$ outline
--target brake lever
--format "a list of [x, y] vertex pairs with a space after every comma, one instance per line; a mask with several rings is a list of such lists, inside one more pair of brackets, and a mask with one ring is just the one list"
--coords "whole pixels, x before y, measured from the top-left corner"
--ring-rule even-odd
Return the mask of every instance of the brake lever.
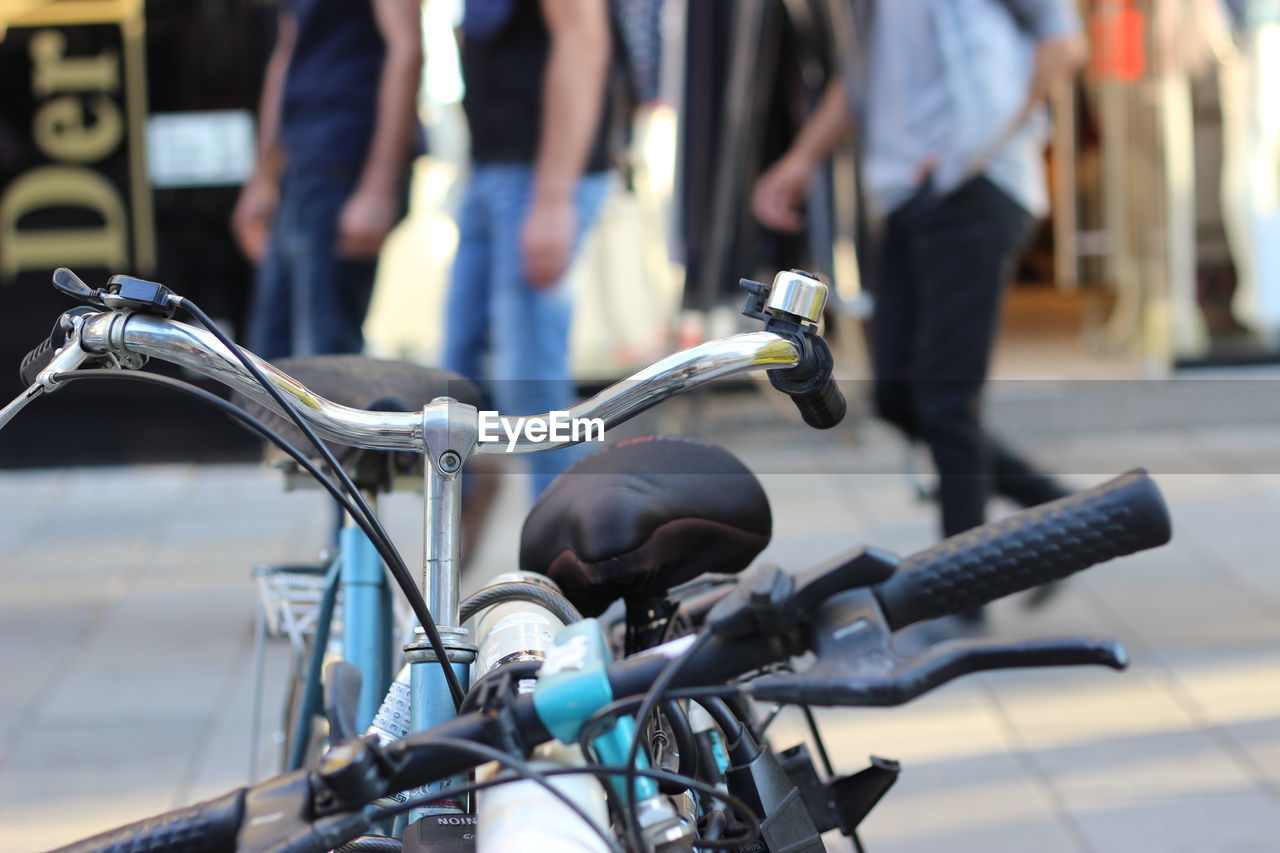
[[752, 681], [747, 690], [758, 700], [824, 706], [889, 706], [903, 704], [964, 674], [1006, 668], [1086, 665], [1103, 665], [1120, 671], [1128, 665], [1128, 655], [1120, 642], [1088, 638], [1077, 638], [1007, 642], [993, 640], [948, 642], [933, 647], [918, 655], [900, 658], [891, 648], [891, 635], [874, 595], [866, 589], [840, 595], [824, 606], [815, 623], [815, 664], [803, 672], [768, 676]]

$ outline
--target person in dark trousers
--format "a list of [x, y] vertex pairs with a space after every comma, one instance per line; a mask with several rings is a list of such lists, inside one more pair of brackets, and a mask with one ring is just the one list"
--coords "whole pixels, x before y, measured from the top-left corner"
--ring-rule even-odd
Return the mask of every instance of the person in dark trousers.
[[262, 357], [360, 352], [363, 348], [362, 326], [372, 297], [377, 257], [385, 238], [406, 212], [410, 160], [421, 149], [421, 130], [417, 120], [417, 97], [422, 60], [419, 0], [282, 0], [277, 40], [269, 61], [260, 104], [256, 169], [241, 193], [231, 223], [245, 254], [259, 265], [248, 333], [249, 348]]
[[1012, 0], [967, 4], [936, 0], [854, 0], [858, 47], [840, 78], [834, 79], [788, 151], [760, 177], [751, 200], [756, 217], [767, 227], [790, 232], [803, 227], [800, 206], [818, 166], [848, 133], [856, 131], [865, 200], [878, 237], [870, 284], [876, 306], [869, 333], [878, 415], [929, 447], [939, 477], [942, 533], [949, 536], [983, 523], [992, 490], [1030, 506], [1065, 495], [1062, 487], [1002, 446], [982, 428], [979, 409], [998, 322], [1002, 291], [1025, 239], [1049, 207], [1042, 153], [1047, 140], [1047, 116], [1043, 103], [1052, 85], [1078, 68], [1085, 54], [1074, 3], [1069, 0]]
[[[463, 28], [462, 67], [465, 89], [464, 105], [471, 136], [471, 169], [459, 217], [459, 244], [445, 310], [444, 366], [480, 383], [486, 378], [494, 405], [504, 415], [538, 415], [571, 407], [575, 396], [569, 369], [569, 335], [573, 304], [564, 277], [585, 232], [593, 224], [608, 188], [606, 82], [611, 60], [610, 20], [606, 0], [468, 0]], [[580, 448], [529, 454], [535, 497], [580, 454]]]

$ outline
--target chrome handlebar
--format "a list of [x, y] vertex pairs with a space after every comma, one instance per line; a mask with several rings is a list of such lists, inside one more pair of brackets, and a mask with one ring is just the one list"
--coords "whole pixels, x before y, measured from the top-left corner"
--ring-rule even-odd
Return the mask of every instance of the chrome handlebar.
[[[92, 353], [133, 353], [175, 363], [225, 384], [287, 419], [274, 399], [228, 349], [210, 333], [177, 321], [144, 314], [115, 312], [96, 315], [85, 320], [80, 333], [81, 346]], [[306, 386], [249, 352], [243, 350], [271, 383], [323, 439], [348, 446], [375, 449], [423, 450], [422, 413], [368, 411], [337, 404], [311, 392]]]
[[[794, 340], [770, 331], [755, 331], [712, 341], [674, 354], [609, 387], [565, 412], [572, 419], [601, 419], [608, 430], [661, 401], [714, 380], [753, 371], [796, 366], [802, 356]], [[284, 417], [277, 404], [246, 368], [213, 335], [177, 321], [139, 313], [109, 312], [85, 318], [80, 330], [80, 344], [87, 352], [144, 355], [172, 362], [219, 381]], [[247, 353], [267, 378], [324, 439], [352, 447], [425, 451], [423, 413], [369, 411], [340, 405], [311, 392], [306, 386], [252, 354]], [[507, 439], [477, 443], [474, 452], [484, 454], [507, 452], [523, 453], [549, 450], [570, 445], [574, 441], [532, 441], [522, 435], [508, 451]], [[533, 417], [549, 419], [551, 413]]]

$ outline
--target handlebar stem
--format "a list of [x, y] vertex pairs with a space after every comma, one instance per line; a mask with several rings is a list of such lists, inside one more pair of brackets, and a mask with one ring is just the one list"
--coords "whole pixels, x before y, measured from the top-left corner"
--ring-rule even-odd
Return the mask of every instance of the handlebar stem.
[[461, 499], [459, 473], [476, 445], [478, 430], [477, 408], [446, 397], [437, 397], [424, 408], [422, 415], [422, 434], [428, 464], [424, 465], [424, 565], [420, 588], [433, 616], [443, 625], [457, 628], [459, 596]]

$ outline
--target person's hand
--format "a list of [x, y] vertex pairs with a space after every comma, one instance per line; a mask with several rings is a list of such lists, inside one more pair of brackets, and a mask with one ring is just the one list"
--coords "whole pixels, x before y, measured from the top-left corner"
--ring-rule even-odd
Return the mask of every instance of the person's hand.
[[386, 238], [399, 219], [399, 210], [394, 196], [389, 193], [362, 190], [358, 188], [346, 201], [339, 215], [337, 226], [337, 251], [341, 257], [358, 260], [367, 260], [376, 258]]
[[795, 232], [803, 228], [805, 222], [800, 210], [817, 166], [797, 154], [789, 152], [763, 173], [757, 181], [752, 197], [752, 210], [759, 221], [769, 229], [786, 232]]
[[571, 262], [577, 222], [577, 212], [571, 196], [557, 199], [535, 199], [525, 217], [521, 232], [521, 247], [524, 273], [536, 289], [551, 288], [563, 275]]
[[278, 198], [278, 191], [274, 180], [256, 172], [243, 187], [232, 214], [231, 223], [233, 233], [242, 251], [253, 263], [260, 264], [265, 254]]

